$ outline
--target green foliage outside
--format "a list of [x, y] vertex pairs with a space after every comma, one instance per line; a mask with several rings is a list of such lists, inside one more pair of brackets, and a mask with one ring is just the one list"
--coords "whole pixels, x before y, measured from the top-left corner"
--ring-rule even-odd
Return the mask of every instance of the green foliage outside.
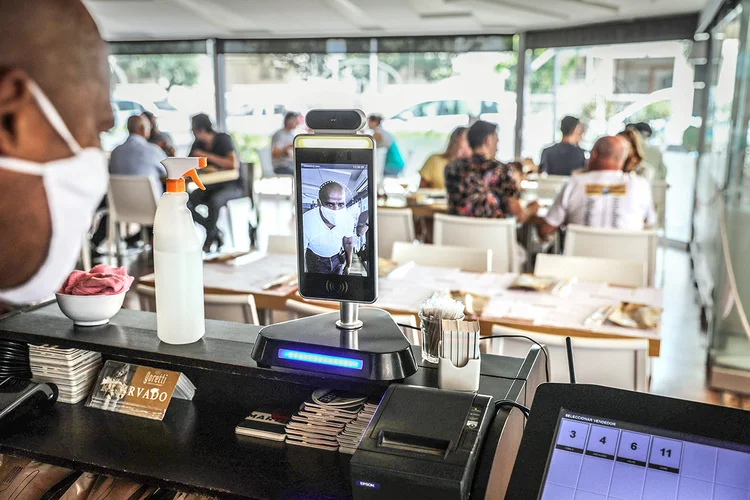
[[[555, 59], [551, 58], [539, 68], [528, 75], [530, 88], [531, 93], [551, 93], [554, 81], [554, 71]], [[509, 77], [506, 81], [506, 91], [515, 92], [517, 85], [517, 73], [518, 57], [515, 51], [507, 60], [497, 64], [494, 72], [501, 73], [506, 70], [509, 72]], [[579, 63], [583, 59], [577, 56], [573, 56], [564, 61], [560, 69], [560, 85], [565, 85], [574, 73]], [[541, 56], [545, 51], [550, 49], [534, 49], [531, 58], [532, 61]]]
[[259, 166], [259, 158], [257, 154], [257, 149], [261, 149], [270, 146], [270, 136], [263, 135], [261, 136], [233, 132], [229, 134], [232, 136], [241, 161], [253, 163]]
[[191, 87], [197, 83], [200, 73], [196, 55], [121, 55], [116, 57], [117, 64], [126, 74], [130, 83], [138, 83], [159, 82], [162, 78], [167, 80], [166, 90], [169, 91], [174, 85]]
[[633, 116], [629, 121], [637, 123], [638, 122], [649, 122], [655, 120], [669, 120], [671, 117], [671, 101], [662, 101], [660, 102], [652, 103], [644, 108]]

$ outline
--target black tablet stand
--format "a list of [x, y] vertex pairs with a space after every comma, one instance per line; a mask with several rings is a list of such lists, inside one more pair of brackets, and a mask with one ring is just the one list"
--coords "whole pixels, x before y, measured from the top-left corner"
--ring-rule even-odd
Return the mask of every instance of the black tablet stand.
[[261, 329], [252, 353], [253, 359], [263, 366], [272, 366], [343, 375], [361, 379], [389, 381], [403, 379], [415, 373], [418, 367], [409, 342], [388, 312], [374, 308], [363, 308], [360, 312], [358, 304], [341, 301], [340, 314], [333, 312], [267, 326]]

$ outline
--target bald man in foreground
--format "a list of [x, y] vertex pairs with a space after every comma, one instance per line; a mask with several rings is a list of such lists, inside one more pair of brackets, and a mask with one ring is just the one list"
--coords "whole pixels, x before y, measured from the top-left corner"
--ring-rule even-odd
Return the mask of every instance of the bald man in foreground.
[[80, 0], [1, 0], [0, 5], [0, 26], [3, 34], [0, 40], [0, 184], [5, 188], [0, 200], [0, 310], [3, 303], [26, 303], [46, 298], [57, 289], [74, 266], [80, 251], [81, 236], [90, 225], [93, 213], [106, 192], [108, 181], [106, 156], [101, 150], [99, 134], [113, 127], [113, 116], [109, 96], [108, 50], [93, 20]]
[[356, 221], [346, 208], [346, 190], [342, 184], [331, 181], [325, 183], [320, 187], [318, 199], [319, 206], [307, 211], [303, 216], [304, 254], [306, 271], [313, 273], [342, 275], [349, 273], [353, 256], [353, 240]]
[[575, 224], [601, 228], [610, 228], [630, 230], [640, 230], [655, 224], [656, 220], [650, 185], [643, 177], [625, 174], [622, 170], [627, 154], [622, 142], [617, 137], [607, 136], [599, 139], [592, 149], [588, 165], [588, 171], [577, 175], [573, 175], [556, 199], [545, 218], [539, 221], [538, 230], [541, 237], [546, 238], [564, 224]]
[[129, 116], [127, 124], [129, 135], [128, 139], [121, 145], [115, 148], [110, 155], [109, 168], [110, 174], [115, 175], [138, 176], [153, 176], [157, 182], [157, 186], [161, 184], [160, 177], [166, 177], [166, 171], [161, 161], [168, 157], [159, 146], [148, 141], [151, 129], [148, 119], [142, 115]]

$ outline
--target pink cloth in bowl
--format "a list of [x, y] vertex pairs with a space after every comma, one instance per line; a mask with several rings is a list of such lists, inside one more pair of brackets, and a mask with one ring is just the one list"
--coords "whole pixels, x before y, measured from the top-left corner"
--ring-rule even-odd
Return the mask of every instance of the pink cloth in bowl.
[[90, 272], [76, 270], [71, 273], [61, 288], [59, 293], [71, 295], [115, 295], [128, 291], [134, 280], [134, 277], [128, 275], [124, 267], [114, 268], [105, 264], [100, 264], [92, 268]]

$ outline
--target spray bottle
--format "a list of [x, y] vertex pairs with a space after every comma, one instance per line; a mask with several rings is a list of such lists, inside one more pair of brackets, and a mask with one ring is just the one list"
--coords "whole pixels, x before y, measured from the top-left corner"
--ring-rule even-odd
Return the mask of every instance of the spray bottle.
[[188, 344], [199, 340], [205, 335], [202, 253], [201, 243], [191, 213], [187, 207], [188, 198], [183, 177], [190, 177], [200, 189], [205, 189], [195, 170], [206, 166], [208, 160], [204, 157], [191, 158], [167, 158], [161, 162], [167, 170], [166, 191], [159, 202], [155, 217], [153, 241], [156, 295], [157, 334], [161, 341], [171, 344]]

